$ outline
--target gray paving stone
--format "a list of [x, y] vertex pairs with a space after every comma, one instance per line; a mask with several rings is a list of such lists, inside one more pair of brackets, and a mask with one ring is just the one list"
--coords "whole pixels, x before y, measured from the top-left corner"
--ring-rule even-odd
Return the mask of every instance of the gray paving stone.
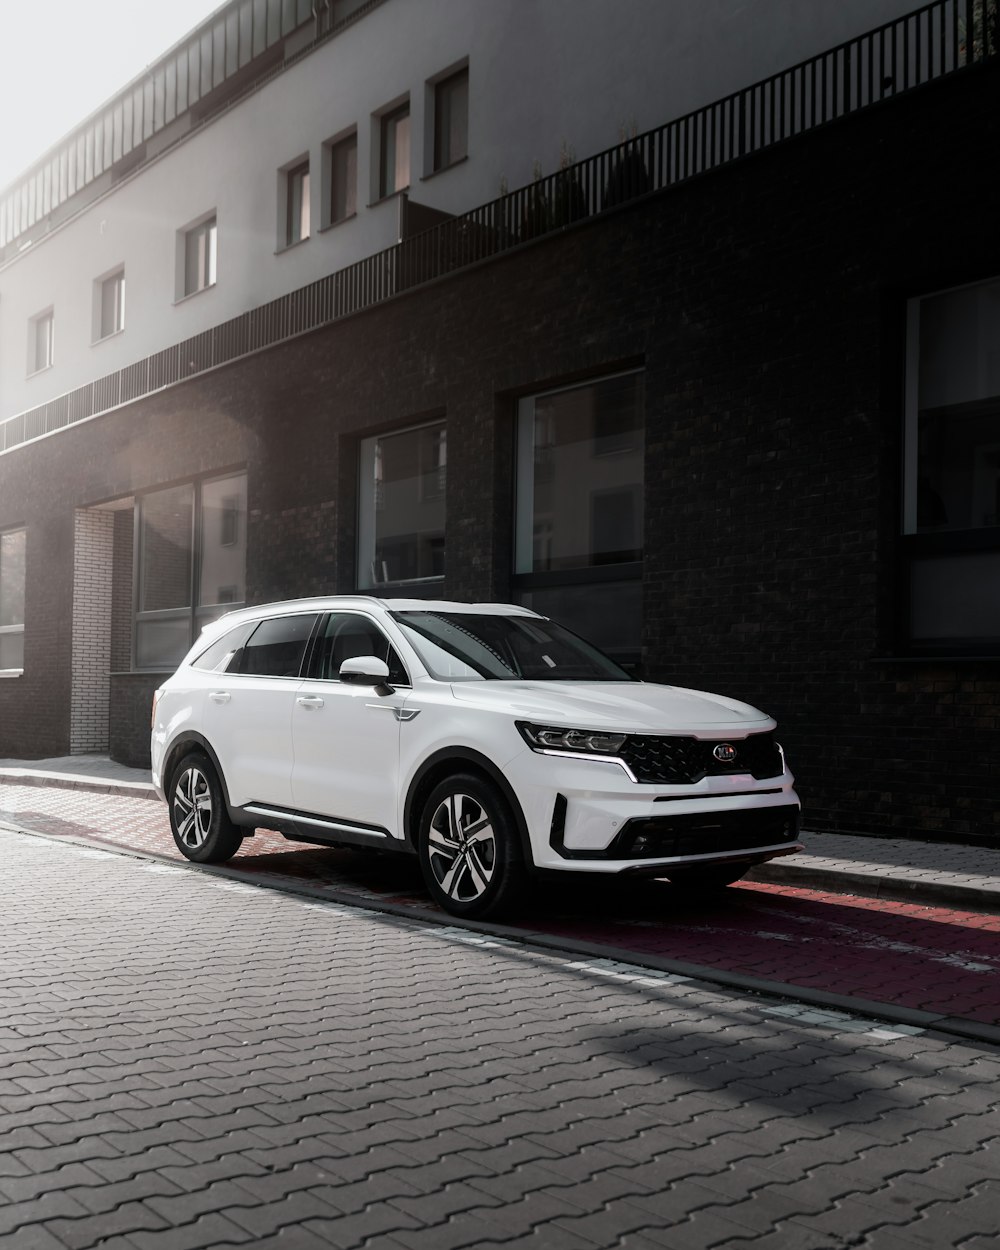
[[[761, 1001], [701, 987], [620, 983], [575, 972], [551, 955], [444, 939], [416, 925], [367, 915], [332, 922], [322, 909], [193, 872], [147, 873], [138, 860], [98, 854], [73, 860], [72, 874], [53, 877], [37, 840], [0, 834], [7, 873], [0, 883], [0, 1015], [46, 1025], [0, 1041], [9, 1064], [0, 1081], [0, 1122], [11, 1128], [11, 1143], [0, 1136], [0, 1212], [16, 1211], [15, 1239], [28, 1229], [50, 1250], [56, 1229], [67, 1234], [58, 1250], [212, 1250], [227, 1245], [364, 1250], [577, 1249], [831, 1250], [853, 1236], [859, 1250], [901, 1250], [908, 1229], [923, 1250], [978, 1250], [997, 1202], [1000, 1058], [994, 1050], [929, 1038], [878, 1041], [819, 1023], [761, 1014]], [[200, 936], [197, 954], [176, 943], [177, 930]]]

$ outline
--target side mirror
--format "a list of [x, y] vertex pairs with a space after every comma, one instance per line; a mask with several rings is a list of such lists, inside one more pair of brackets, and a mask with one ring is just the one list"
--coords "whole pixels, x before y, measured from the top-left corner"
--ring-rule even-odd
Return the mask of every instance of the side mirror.
[[340, 680], [348, 684], [375, 687], [378, 694], [392, 693], [393, 689], [389, 684], [389, 668], [384, 661], [373, 656], [360, 656], [345, 660], [340, 667], [339, 674]]

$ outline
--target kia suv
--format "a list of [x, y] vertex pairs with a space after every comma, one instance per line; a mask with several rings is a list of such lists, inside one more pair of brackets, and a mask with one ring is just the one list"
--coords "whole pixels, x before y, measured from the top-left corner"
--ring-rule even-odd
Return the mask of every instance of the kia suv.
[[224, 862], [261, 826], [297, 841], [416, 855], [433, 900], [459, 917], [494, 917], [516, 904], [529, 873], [648, 874], [703, 888], [727, 886], [755, 864], [798, 850], [799, 804], [772, 718], [750, 706], [719, 695], [639, 681], [590, 644], [552, 621], [520, 606], [348, 597], [291, 601], [235, 611], [212, 623], [153, 700], [152, 782], [168, 806], [173, 835], [181, 853], [194, 862]]

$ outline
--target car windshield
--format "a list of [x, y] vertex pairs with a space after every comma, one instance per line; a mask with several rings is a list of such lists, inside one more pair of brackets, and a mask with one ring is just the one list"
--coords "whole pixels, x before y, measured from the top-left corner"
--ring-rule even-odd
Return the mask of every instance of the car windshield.
[[475, 613], [460, 613], [414, 610], [391, 613], [432, 677], [445, 681], [484, 680], [577, 681], [625, 682], [635, 680], [623, 669], [591, 645], [560, 626], [544, 618]]

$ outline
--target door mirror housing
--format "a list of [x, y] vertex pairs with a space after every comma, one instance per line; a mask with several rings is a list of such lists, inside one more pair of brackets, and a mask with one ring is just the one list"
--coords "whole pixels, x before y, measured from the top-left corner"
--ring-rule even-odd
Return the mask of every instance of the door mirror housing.
[[393, 689], [389, 683], [389, 667], [384, 661], [374, 656], [361, 656], [347, 659], [340, 665], [339, 676], [341, 681], [350, 684], [375, 687], [378, 695], [392, 693]]

